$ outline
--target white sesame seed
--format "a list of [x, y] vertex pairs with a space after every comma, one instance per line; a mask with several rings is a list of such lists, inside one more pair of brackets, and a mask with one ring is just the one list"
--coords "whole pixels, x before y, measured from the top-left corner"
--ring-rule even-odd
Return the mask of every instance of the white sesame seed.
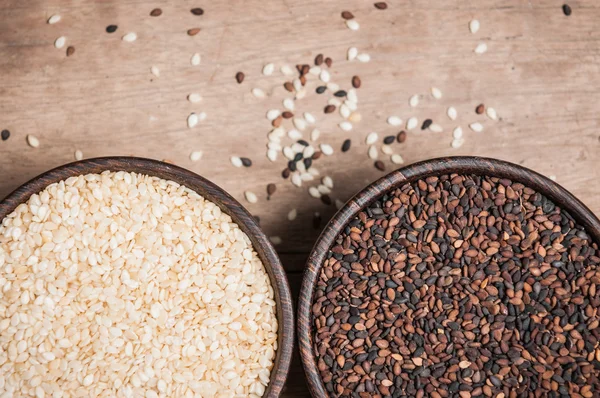
[[294, 100], [290, 98], [287, 98], [283, 100], [283, 104], [284, 108], [289, 109], [287, 110], [293, 111], [295, 107]]
[[342, 104], [339, 108], [339, 112], [342, 117], [346, 119], [350, 116], [351, 112], [347, 105], [346, 104]]
[[352, 123], [347, 121], [345, 121], [341, 123], [340, 122], [339, 126], [342, 130], [348, 132], [346, 131], [351, 131], [353, 127]]
[[275, 162], [277, 159], [278, 155], [278, 151], [274, 149], [269, 149], [267, 152], [267, 157], [271, 162]]
[[284, 65], [282, 66], [281, 66], [280, 70], [283, 75], [288, 76], [294, 75], [294, 72], [292, 68], [288, 65]]
[[83, 158], [83, 154], [81, 150], [77, 150], [74, 152], [74, 156], [77, 161], [82, 160]]
[[277, 151], [281, 151], [282, 149], [281, 143], [273, 141], [269, 141], [267, 145], [268, 149], [271, 149]]
[[266, 95], [264, 91], [262, 89], [258, 88], [253, 88], [251, 92], [254, 97], [261, 99], [266, 97]]
[[429, 127], [429, 129], [430, 131], [438, 133], [443, 132], [443, 127], [440, 125], [436, 123], [432, 123]]
[[268, 76], [272, 75], [274, 71], [275, 67], [276, 66], [272, 63], [269, 63], [265, 65], [262, 70], [263, 75]]
[[[293, 150], [294, 154], [301, 153], [303, 153], [305, 146], [297, 142], [293, 144], [292, 143], [291, 149]], [[298, 165], [301, 167], [303, 166]]]
[[334, 152], [333, 148], [328, 144], [320, 144], [320, 147], [321, 151], [324, 155], [329, 156], [333, 154]]
[[298, 129], [298, 130], [303, 131], [306, 129], [307, 124], [305, 120], [301, 118], [294, 118], [293, 121], [294, 126]]
[[376, 143], [378, 139], [378, 133], [376, 132], [372, 132], [367, 135], [365, 142], [368, 145], [372, 145]]
[[190, 93], [187, 98], [189, 102], [193, 103], [197, 103], [203, 100], [200, 94], [196, 93]]
[[339, 85], [331, 81], [326, 84], [327, 89], [328, 89], [333, 92], [335, 92], [339, 90]]
[[307, 91], [303, 88], [299, 90], [298, 90], [295, 95], [295, 99], [301, 99], [305, 97]]
[[49, 24], [54, 24], [58, 23], [61, 19], [61, 16], [57, 14], [53, 15], [47, 20], [48, 25]]
[[300, 174], [296, 172], [291, 176], [291, 180], [292, 184], [298, 187], [301, 187], [302, 185], [302, 179]]
[[160, 77], [160, 69], [156, 66], [152, 66], [150, 69], [152, 74], [156, 77]]
[[390, 159], [391, 159], [392, 163], [397, 164], [403, 164], [404, 162], [404, 160], [400, 154], [393, 154]]
[[278, 236], [271, 236], [269, 239], [273, 245], [280, 245], [282, 242], [282, 238]]
[[402, 119], [397, 116], [391, 116], [387, 118], [387, 123], [392, 126], [400, 126], [402, 123]]
[[319, 76], [320, 80], [325, 83], [328, 83], [330, 80], [330, 75], [329, 71], [325, 70], [322, 70]]
[[187, 120], [187, 124], [189, 128], [193, 128], [194, 127], [198, 124], [199, 120], [198, 115], [194, 113], [192, 113], [188, 116]]
[[411, 130], [415, 129], [418, 125], [418, 120], [416, 117], [412, 117], [407, 120], [406, 127], [407, 130]]
[[393, 148], [389, 145], [384, 144], [384, 145], [381, 146], [381, 152], [387, 155], [392, 155], [394, 152]]
[[485, 53], [486, 52], [487, 52], [488, 47], [486, 43], [482, 43], [478, 44], [474, 51], [476, 54], [480, 55]]
[[123, 41], [128, 42], [132, 42], [136, 41], [137, 37], [137, 34], [133, 32], [128, 32], [130, 33], [125, 34], [122, 38]]
[[461, 127], [459, 126], [460, 127], [456, 127], [453, 131], [453, 138], [455, 139], [459, 139], [463, 137], [463, 131]]
[[328, 104], [331, 105], [333, 105], [337, 107], [341, 105], [341, 102], [336, 98], [331, 98], [328, 100]]
[[313, 181], [314, 179], [314, 177], [312, 173], [308, 172], [303, 172], [301, 175], [302, 182], [303, 181]]
[[307, 145], [302, 153], [304, 158], [309, 158], [314, 154], [315, 150], [313, 146], [309, 145], [308, 147]]
[[[343, 103], [352, 111], [356, 111], [357, 109], [357, 103], [353, 101], [347, 100]], [[338, 104], [339, 106], [339, 102], [338, 100]]]
[[419, 103], [420, 97], [419, 99], [419, 95], [415, 94], [416, 95], [412, 95], [409, 99], [409, 105], [412, 107], [417, 107]]
[[440, 89], [436, 87], [432, 87], [431, 89], [431, 93], [434, 98], [437, 99], [441, 99], [443, 95]]
[[30, 146], [34, 148], [38, 148], [40, 144], [38, 138], [32, 135], [27, 135], [26, 140], [27, 138], [27, 142], [29, 145]]
[[322, 184], [317, 187], [318, 191], [322, 194], [329, 194], [331, 193], [331, 189], [323, 184]]
[[298, 78], [294, 79], [292, 83], [293, 83], [294, 88], [296, 92], [300, 91], [303, 87], [301, 82]]
[[358, 98], [356, 89], [352, 88], [347, 91], [347, 100], [356, 103], [358, 103]]
[[334, 186], [332, 178], [329, 176], [324, 176], [322, 179], [323, 186], [324, 185], [328, 187], [328, 188], [333, 189]]
[[469, 26], [470, 32], [474, 34], [478, 32], [480, 28], [480, 23], [478, 20], [474, 19], [470, 21]]
[[289, 221], [294, 221], [297, 217], [297, 209], [293, 208], [288, 213], [287, 217]]
[[303, 116], [305, 120], [308, 124], [314, 124], [316, 123], [316, 119], [315, 118], [312, 114], [308, 112], [304, 112]]
[[377, 146], [371, 145], [368, 150], [368, 154], [369, 158], [373, 160], [377, 160], [378, 158], [378, 151], [376, 147]]
[[239, 167], [238, 168], [243, 166], [243, 164], [240, 157], [236, 156], [231, 156], [230, 159], [231, 164], [235, 167]]
[[360, 28], [360, 26], [358, 22], [354, 19], [348, 19], [350, 20], [346, 20], [346, 24], [349, 29], [355, 31], [359, 30]]
[[549, 175], [548, 178], [553, 181], [556, 181], [557, 177], [554, 175]]
[[66, 42], [66, 38], [63, 36], [61, 36], [56, 39], [54, 43], [55, 48], [59, 49], [63, 48]]
[[282, 152], [287, 159], [292, 160], [294, 159], [295, 155], [294, 151], [289, 146], [285, 146], [287, 147], [284, 147]]
[[318, 189], [317, 187], [311, 186], [308, 190], [310, 196], [314, 197], [315, 198], [320, 198], [322, 194], [321, 193]]
[[494, 108], [490, 107], [489, 106], [486, 110], [486, 115], [491, 119], [496, 121], [498, 118], [497, 113]]
[[198, 121], [201, 122], [205, 120], [206, 120], [207, 116], [206, 112], [202, 112], [198, 113]]
[[350, 61], [354, 60], [357, 57], [358, 53], [358, 49], [355, 47], [350, 47], [347, 52], [347, 60]]
[[457, 110], [453, 107], [449, 107], [447, 110], [447, 115], [452, 121], [456, 120], [457, 116]]
[[257, 203], [258, 200], [257, 195], [250, 191], [245, 191], [244, 193], [246, 200], [250, 203]]
[[196, 66], [200, 65], [201, 61], [201, 55], [198, 53], [194, 53], [190, 59], [190, 62], [192, 66]]
[[310, 135], [311, 141], [315, 141], [319, 139], [320, 135], [320, 130], [316, 129], [313, 129]]
[[365, 63], [367, 63], [369, 62], [371, 58], [369, 54], [365, 53], [362, 53], [358, 55], [357, 56], [358, 61]]
[[476, 132], [482, 132], [484, 129], [483, 125], [481, 123], [477, 122], [469, 125], [470, 129]]
[[451, 143], [451, 147], [456, 149], [457, 148], [461, 147], [464, 143], [464, 139], [462, 138], [458, 139], [454, 139]]
[[266, 114], [266, 118], [270, 121], [276, 120], [275, 119], [279, 116], [281, 112], [277, 109], [270, 109]]
[[288, 137], [293, 140], [295, 141], [301, 139], [302, 139], [303, 135], [301, 132], [295, 129], [290, 129], [288, 132]]
[[202, 158], [203, 154], [203, 152], [201, 151], [192, 151], [190, 154], [190, 160], [194, 162], [198, 161]]
[[318, 76], [321, 72], [322, 68], [318, 66], [312, 66], [309, 70], [309, 72], [311, 75]]

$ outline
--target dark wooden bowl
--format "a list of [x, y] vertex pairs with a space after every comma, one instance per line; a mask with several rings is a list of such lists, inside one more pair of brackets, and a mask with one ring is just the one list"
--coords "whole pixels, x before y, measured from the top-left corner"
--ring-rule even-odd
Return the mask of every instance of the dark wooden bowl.
[[300, 293], [298, 308], [298, 322], [297, 329], [300, 352], [310, 391], [313, 397], [328, 397], [327, 393], [318, 371], [313, 350], [312, 333], [312, 317], [311, 310], [315, 285], [327, 252], [344, 226], [362, 210], [386, 192], [406, 183], [410, 183], [427, 177], [453, 173], [495, 176], [509, 179], [523, 184], [543, 194], [564, 210], [568, 211], [587, 231], [596, 242], [600, 242], [600, 221], [584, 204], [561, 186], [547, 178], [533, 171], [511, 163], [493, 159], [474, 157], [453, 157], [434, 159], [413, 164], [393, 172], [371, 184], [347, 202], [329, 222], [315, 244], [308, 258]]
[[287, 377], [290, 365], [294, 340], [294, 323], [291, 296], [288, 281], [277, 254], [270, 242], [257, 224], [253, 216], [238, 202], [218, 186], [190, 171], [180, 167], [154, 160], [131, 157], [105, 157], [85, 160], [64, 165], [49, 171], [27, 182], [6, 197], [0, 204], [0, 221], [9, 214], [20, 204], [28, 200], [32, 194], [40, 192], [51, 184], [75, 176], [92, 173], [100, 173], [106, 170], [136, 172], [174, 181], [193, 190], [208, 200], [216, 204], [237, 223], [248, 236], [265, 267], [274, 290], [278, 323], [278, 346], [269, 385], [263, 397], [274, 398], [279, 397]]

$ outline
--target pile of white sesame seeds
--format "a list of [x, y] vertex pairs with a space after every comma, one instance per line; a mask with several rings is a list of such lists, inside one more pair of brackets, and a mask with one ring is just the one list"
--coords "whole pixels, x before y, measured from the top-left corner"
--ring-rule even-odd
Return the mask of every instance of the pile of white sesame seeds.
[[272, 288], [264, 268], [246, 235], [218, 206], [177, 183], [134, 173], [106, 172], [75, 177], [51, 185], [31, 198], [3, 220], [0, 231], [0, 396], [156, 397], [161, 396], [214, 396], [226, 392], [232, 396], [260, 397], [265, 392], [277, 347], [277, 322]]

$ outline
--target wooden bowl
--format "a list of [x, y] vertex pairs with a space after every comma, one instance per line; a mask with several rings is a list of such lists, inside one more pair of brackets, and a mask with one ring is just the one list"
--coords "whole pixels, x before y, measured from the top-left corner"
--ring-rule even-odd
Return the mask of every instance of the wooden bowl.
[[24, 184], [6, 197], [0, 204], [0, 221], [9, 214], [20, 204], [28, 200], [32, 194], [38, 193], [51, 184], [75, 176], [93, 173], [99, 173], [109, 170], [135, 172], [174, 181], [193, 190], [208, 200], [216, 204], [238, 224], [243, 232], [247, 234], [265, 267], [275, 294], [278, 324], [278, 346], [269, 384], [263, 396], [270, 398], [279, 397], [287, 377], [291, 361], [294, 338], [294, 322], [290, 290], [286, 275], [275, 250], [254, 219], [243, 206], [218, 186], [186, 169], [159, 161], [132, 157], [107, 157], [84, 160], [64, 165], [44, 173]]
[[584, 204], [555, 182], [533, 171], [517, 165], [494, 159], [471, 157], [451, 157], [434, 159], [413, 164], [393, 172], [371, 184], [347, 202], [329, 222], [318, 239], [308, 258], [300, 293], [298, 308], [298, 322], [297, 329], [300, 352], [310, 391], [313, 397], [328, 397], [317, 367], [313, 350], [312, 321], [311, 310], [314, 290], [325, 256], [337, 236], [348, 222], [356, 216], [359, 212], [386, 192], [407, 183], [432, 176], [454, 173], [493, 176], [505, 178], [522, 183], [547, 197], [560, 207], [570, 213], [573, 218], [583, 226], [596, 242], [600, 242], [600, 221]]

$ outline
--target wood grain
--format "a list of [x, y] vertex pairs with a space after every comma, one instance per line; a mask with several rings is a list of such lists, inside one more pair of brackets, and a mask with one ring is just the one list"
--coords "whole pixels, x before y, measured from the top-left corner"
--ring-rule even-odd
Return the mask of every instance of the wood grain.
[[368, 186], [349, 201], [330, 221], [319, 238], [309, 256], [299, 296], [298, 306], [297, 329], [299, 348], [311, 394], [315, 397], [328, 397], [316, 364], [313, 348], [312, 323], [312, 302], [315, 285], [328, 252], [334, 241], [349, 221], [356, 217], [359, 212], [386, 192], [408, 183], [413, 183], [428, 177], [454, 173], [493, 176], [509, 179], [523, 184], [546, 196], [558, 206], [565, 210], [586, 229], [595, 242], [600, 242], [600, 221], [587, 207], [564, 188], [547, 178], [535, 172], [517, 165], [499, 160], [474, 157], [455, 157], [435, 159], [416, 163], [391, 173]]
[[[324, 98], [307, 94], [300, 107], [316, 115], [323, 142], [331, 143], [337, 153], [314, 163], [321, 173], [331, 175], [335, 183], [333, 196], [344, 201], [384, 174], [376, 170], [366, 155], [365, 135], [374, 130], [382, 136], [398, 132], [385, 123], [388, 116], [431, 118], [444, 127], [445, 133], [411, 132], [406, 143], [393, 145], [408, 163], [436, 157], [456, 155], [482, 155], [510, 161], [552, 176], [599, 214], [600, 144], [600, 67], [600, 3], [593, 0], [569, 0], [574, 13], [567, 18], [556, 0], [481, 0], [475, 1], [391, 0], [386, 11], [375, 10], [371, 2], [359, 0], [230, 0], [226, 1], [58, 0], [0, 0], [0, 129], [9, 129], [13, 136], [6, 142], [0, 141], [0, 198], [39, 173], [73, 160], [74, 150], [81, 149], [85, 157], [127, 155], [170, 160], [215, 182], [261, 218], [261, 225], [267, 236], [280, 235], [284, 243], [277, 248], [286, 269], [297, 273], [321, 230], [311, 228], [313, 212], [320, 212], [325, 223], [336, 211], [281, 179], [282, 157], [274, 164], [265, 159], [266, 134], [271, 127], [264, 116], [268, 109], [279, 108], [286, 95], [281, 74], [265, 77], [260, 72], [265, 63], [287, 64], [310, 63], [319, 52], [333, 57], [332, 79], [346, 88], [353, 75], [360, 75], [359, 108], [363, 120], [346, 134], [338, 129], [339, 116], [322, 114]], [[307, 396], [306, 383], [292, 371], [284, 397]], [[351, 45], [372, 55], [369, 64], [345, 61], [345, 53]], [[501, 120], [495, 123], [474, 113], [475, 106], [482, 102], [497, 109]], [[458, 150], [450, 148], [451, 130], [459, 124], [465, 131], [466, 144]], [[355, 33], [347, 29], [340, 17], [341, 10], [353, 11], [362, 28]], [[77, 51], [70, 57], [53, 46], [54, 40], [64, 34]], [[206, 111], [207, 120], [191, 131], [185, 124], [188, 113]], [[233, 168], [228, 159], [233, 154], [252, 158], [254, 166], [242, 169]], [[38, 150], [26, 146], [25, 135], [34, 133], [42, 143]], [[410, 109], [407, 98], [416, 93], [425, 95], [419, 107]], [[260, 102], [249, 93], [254, 86], [264, 89], [269, 96]], [[477, 135], [466, 126], [475, 120], [483, 122], [486, 131]], [[251, 190], [260, 197], [255, 205], [243, 201], [243, 191]], [[460, 117], [453, 123], [444, 115], [448, 106], [456, 106]], [[474, 36], [467, 29], [471, 18], [481, 20], [481, 30]], [[190, 92], [199, 92], [205, 99], [195, 106], [185, 100]], [[123, 43], [120, 37], [131, 30], [139, 34], [136, 43]], [[445, 96], [436, 102], [428, 94], [431, 85], [439, 87]], [[188, 61], [194, 52], [202, 53], [202, 65], [193, 69]], [[277, 182], [277, 193], [267, 202], [264, 186]], [[187, 158], [192, 150], [203, 150], [204, 158], [195, 164]], [[472, 51], [483, 40], [490, 51], [477, 57]], [[338, 153], [345, 137], [354, 142], [348, 154]], [[292, 207], [298, 209], [298, 218], [290, 223], [285, 216]], [[55, 12], [63, 17], [57, 25], [44, 23]], [[202, 17], [193, 16], [188, 10], [200, 6], [206, 11]], [[160, 18], [148, 16], [155, 6], [164, 9]], [[247, 74], [242, 85], [234, 80], [238, 70]], [[196, 26], [203, 30], [192, 38], [185, 32]], [[114, 34], [104, 32], [109, 23], [120, 26]], [[158, 79], [149, 72], [154, 64], [162, 71]], [[299, 278], [289, 277], [293, 289]], [[388, 159], [384, 160], [389, 171], [394, 169]]]

